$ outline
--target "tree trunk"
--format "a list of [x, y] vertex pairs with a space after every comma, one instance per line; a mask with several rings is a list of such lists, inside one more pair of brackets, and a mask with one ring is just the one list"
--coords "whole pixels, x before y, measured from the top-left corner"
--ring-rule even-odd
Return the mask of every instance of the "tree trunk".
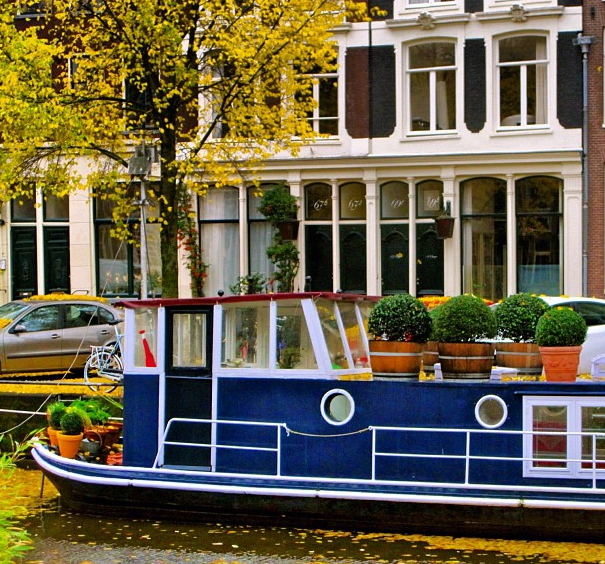
[[178, 297], [179, 286], [178, 279], [179, 266], [178, 261], [178, 241], [177, 236], [178, 230], [177, 211], [178, 213], [177, 178], [175, 171], [176, 151], [176, 142], [174, 134], [170, 131], [162, 134], [160, 138], [161, 144], [161, 161], [162, 171], [159, 204], [161, 227], [160, 237], [162, 268], [162, 297], [169, 298]]

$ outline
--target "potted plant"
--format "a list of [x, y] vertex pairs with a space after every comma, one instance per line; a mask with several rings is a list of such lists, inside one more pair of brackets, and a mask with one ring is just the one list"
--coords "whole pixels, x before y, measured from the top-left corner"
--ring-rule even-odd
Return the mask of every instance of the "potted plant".
[[374, 374], [409, 378], [418, 377], [421, 367], [423, 347], [431, 335], [432, 325], [431, 317], [426, 307], [420, 300], [409, 294], [397, 294], [382, 298], [372, 309], [368, 318], [368, 332], [375, 338], [369, 342], [372, 367]]
[[281, 184], [264, 191], [258, 210], [280, 233], [282, 240], [293, 240], [297, 239], [298, 233], [298, 222], [297, 215], [299, 206], [296, 197], [290, 194], [288, 186]]
[[532, 374], [542, 374], [542, 358], [538, 346], [535, 342], [536, 327], [539, 319], [549, 308], [545, 301], [534, 295], [527, 293], [518, 293], [509, 296], [496, 306], [495, 312], [499, 338], [505, 340], [496, 342], [496, 361], [498, 365], [517, 369], [521, 372]]
[[61, 430], [61, 418], [65, 413], [67, 408], [63, 402], [58, 401], [49, 405], [47, 409], [47, 416], [49, 424], [47, 430], [51, 447], [52, 446], [58, 446], [57, 432]]
[[439, 344], [439, 358], [444, 379], [461, 379], [468, 381], [489, 379], [494, 359], [495, 345], [489, 340], [495, 337], [497, 330], [495, 315], [492, 309], [480, 298], [470, 294], [466, 294], [453, 297], [442, 305], [438, 314], [435, 319], [433, 335]]
[[110, 415], [103, 407], [100, 400], [95, 398], [83, 400], [75, 400], [70, 406], [71, 408], [82, 411], [87, 415], [90, 421], [90, 426], [84, 432], [84, 438], [93, 441], [98, 441], [102, 447], [109, 443], [110, 429], [108, 425]]
[[62, 456], [68, 458], [74, 458], [80, 448], [80, 444], [83, 437], [83, 432], [90, 420], [88, 418], [85, 412], [77, 408], [69, 406], [61, 418], [61, 431], [57, 433], [57, 437], [59, 445], [59, 451]]
[[548, 309], [539, 319], [536, 327], [535, 340], [541, 353], [547, 381], [566, 382], [575, 382], [577, 375], [580, 353], [587, 334], [587, 325], [582, 316], [569, 307], [558, 306]]

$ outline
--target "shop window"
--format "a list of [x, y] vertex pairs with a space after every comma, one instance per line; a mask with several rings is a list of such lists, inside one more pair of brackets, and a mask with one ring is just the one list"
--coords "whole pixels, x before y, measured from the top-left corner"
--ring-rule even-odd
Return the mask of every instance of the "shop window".
[[506, 219], [506, 182], [500, 179], [490, 178], [476, 178], [461, 182], [463, 259], [463, 277], [464, 291], [478, 295], [484, 298], [496, 301], [506, 296], [506, 256], [507, 242]]

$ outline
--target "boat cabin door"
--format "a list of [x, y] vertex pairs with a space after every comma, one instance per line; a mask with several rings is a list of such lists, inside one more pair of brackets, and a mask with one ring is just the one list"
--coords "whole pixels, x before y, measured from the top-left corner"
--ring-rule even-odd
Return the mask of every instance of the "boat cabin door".
[[[166, 372], [164, 396], [164, 426], [173, 418], [196, 419], [212, 419], [212, 338], [213, 316], [212, 307], [184, 307], [166, 308]], [[211, 452], [209, 447], [199, 446], [193, 447], [167, 445], [164, 454], [164, 465], [169, 466], [205, 468], [210, 467]], [[195, 443], [199, 445], [211, 443], [211, 425], [207, 423], [189, 422], [177, 423], [173, 422], [167, 441], [173, 442]]]

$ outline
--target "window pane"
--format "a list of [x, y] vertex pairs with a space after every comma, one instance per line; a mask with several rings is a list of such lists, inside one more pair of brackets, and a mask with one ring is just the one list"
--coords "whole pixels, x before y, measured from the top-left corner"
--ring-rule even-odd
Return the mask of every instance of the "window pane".
[[454, 43], [436, 42], [411, 46], [409, 50], [410, 56], [410, 69], [428, 68], [443, 66], [450, 66], [455, 64]]
[[269, 304], [262, 304], [257, 307], [246, 307], [226, 306], [224, 310], [222, 338], [223, 345], [221, 366], [228, 368], [269, 368]]
[[437, 217], [441, 211], [442, 205], [442, 201], [443, 185], [441, 181], [431, 180], [420, 182], [417, 186], [417, 217]]
[[135, 338], [140, 339], [140, 342], [134, 344], [135, 354], [134, 364], [138, 367], [156, 367], [157, 351], [157, 316], [158, 310], [155, 308], [135, 308]]
[[200, 197], [200, 220], [237, 220], [239, 216], [239, 191], [235, 188], [224, 187], [226, 188], [214, 189], [209, 190], [205, 197]]
[[204, 262], [208, 264], [207, 277], [204, 283], [204, 290], [206, 295], [216, 294], [218, 290], [229, 291], [229, 287], [235, 284], [239, 275], [239, 257], [240, 253], [239, 236], [239, 225], [235, 223], [210, 223], [200, 225], [200, 235]]
[[456, 126], [456, 106], [455, 102], [456, 80], [456, 76], [455, 71], [441, 71], [437, 72], [436, 90], [435, 95], [436, 100], [435, 104], [436, 110], [436, 130], [454, 129]]
[[315, 225], [311, 224], [306, 226], [305, 230], [306, 266], [305, 271], [310, 279], [310, 290], [317, 291], [321, 290], [326, 291], [333, 291], [333, 242], [332, 227], [329, 225]]
[[19, 325], [24, 328], [25, 332], [47, 331], [59, 329], [60, 325], [59, 306], [48, 306], [38, 308], [28, 314], [19, 321]]
[[35, 221], [36, 217], [35, 200], [33, 196], [29, 197], [21, 196], [15, 200], [11, 200], [11, 213], [12, 221], [20, 221], [24, 222], [31, 221]]
[[[558, 461], [554, 459], [566, 459], [567, 455], [567, 437], [564, 435], [558, 435], [534, 434], [532, 443], [533, 447], [533, 456], [534, 460], [532, 466], [536, 468], [541, 467], [547, 467], [566, 468], [567, 464], [565, 460]], [[532, 431], [567, 432], [567, 406], [563, 405], [551, 405], [549, 406], [532, 406], [532, 412], [533, 420]]]
[[355, 367], [359, 368], [368, 366], [369, 353], [366, 349], [361, 337], [362, 332], [359, 325], [356, 314], [356, 308], [354, 303], [342, 303], [338, 305], [345, 331], [345, 335], [353, 360]]
[[409, 205], [408, 184], [403, 182], [393, 181], [395, 182], [389, 182], [381, 186], [381, 217], [384, 219], [407, 219], [409, 216]]
[[207, 318], [206, 314], [200, 313], [176, 313], [173, 317], [173, 351], [172, 366], [182, 368], [193, 368], [191, 367], [203, 368], [207, 368], [206, 350], [205, 346], [207, 337]]
[[305, 186], [306, 208], [306, 219], [309, 220], [332, 220], [332, 190], [330, 185], [319, 183]]
[[430, 88], [429, 83], [430, 77], [429, 73], [415, 73], [410, 76], [410, 103], [411, 129], [414, 131], [425, 131], [430, 129]]
[[365, 220], [366, 216], [366, 199], [365, 201], [366, 188], [364, 184], [360, 183], [349, 183], [341, 186], [340, 209], [340, 214], [342, 219], [360, 219]]
[[130, 293], [128, 259], [128, 247], [126, 243], [111, 236], [111, 225], [99, 225], [97, 230], [98, 242], [98, 254], [99, 282], [101, 294], [111, 294], [126, 295]]
[[94, 326], [106, 323], [111, 320], [106, 311], [94, 305], [67, 305], [65, 309], [65, 328], [72, 328]]
[[49, 194], [44, 197], [44, 220], [60, 220], [69, 221], [69, 197], [59, 198], [55, 195]]
[[509, 62], [532, 61], [545, 58], [546, 41], [544, 37], [522, 36], [520, 37], [514, 37], [501, 40], [499, 44], [499, 58], [500, 62]]
[[318, 300], [317, 304], [317, 308], [323, 333], [332, 362], [332, 367], [336, 369], [343, 368], [351, 368], [348, 363], [345, 353], [345, 349], [338, 326], [335, 313], [335, 304], [325, 300]]
[[294, 368], [305, 369], [317, 369], [317, 364], [303, 311], [300, 302], [296, 306], [279, 303], [277, 310], [277, 367], [281, 369], [290, 369]]
[[[598, 433], [602, 436], [582, 436], [582, 459], [590, 462], [582, 462], [582, 468], [592, 468], [593, 454], [593, 445], [596, 446], [596, 450], [595, 461], [605, 461], [605, 436], [601, 435], [605, 432], [605, 407], [589, 406], [581, 407], [582, 426], [581, 433]], [[605, 462], [597, 462], [597, 468], [605, 468]]]
[[504, 180], [491, 178], [479, 178], [461, 182], [462, 200], [462, 213], [465, 215], [506, 214], [506, 183]]

